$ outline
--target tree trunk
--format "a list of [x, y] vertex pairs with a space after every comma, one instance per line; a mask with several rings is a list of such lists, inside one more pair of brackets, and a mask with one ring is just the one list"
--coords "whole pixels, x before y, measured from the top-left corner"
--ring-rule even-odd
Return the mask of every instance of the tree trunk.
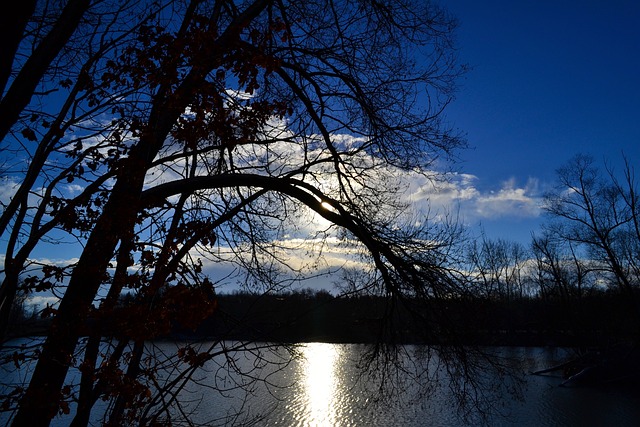
[[3, 93], [11, 74], [12, 67], [19, 44], [22, 39], [26, 26], [35, 9], [37, 0], [21, 0], [23, 1], [13, 3], [11, 13], [3, 13], [0, 18], [0, 39], [4, 41], [0, 46], [0, 93]]
[[4, 139], [11, 128], [16, 122], [24, 108], [28, 105], [35, 90], [42, 77], [55, 58], [67, 43], [69, 39], [78, 26], [90, 4], [89, 0], [69, 0], [55, 25], [33, 52], [20, 71], [0, 102], [0, 140]]
[[132, 232], [138, 209], [139, 197], [144, 179], [146, 159], [137, 157], [132, 151], [132, 155], [123, 166], [123, 172], [112, 190], [112, 194], [88, 240], [84, 250], [70, 279], [68, 287], [62, 300], [25, 395], [21, 401], [19, 409], [13, 422], [13, 426], [48, 426], [51, 420], [58, 412], [62, 401], [61, 390], [70, 365], [72, 356], [109, 262], [112, 258], [117, 243], [121, 236]]

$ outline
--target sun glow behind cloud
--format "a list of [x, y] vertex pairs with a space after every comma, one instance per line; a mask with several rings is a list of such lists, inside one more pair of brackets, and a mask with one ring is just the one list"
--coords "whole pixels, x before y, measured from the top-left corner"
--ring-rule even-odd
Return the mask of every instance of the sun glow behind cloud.
[[[447, 217], [447, 212], [456, 212], [463, 224], [471, 224], [480, 219], [505, 220], [516, 218], [533, 218], [540, 215], [539, 185], [535, 179], [531, 179], [523, 186], [517, 184], [514, 179], [505, 180], [500, 188], [484, 189], [479, 186], [481, 178], [471, 174], [457, 173], [441, 173], [437, 171], [409, 172], [399, 170], [367, 156], [362, 150], [351, 161], [365, 165], [368, 188], [380, 187], [379, 194], [384, 194], [386, 189], [396, 187], [401, 189], [395, 200], [400, 204], [406, 204], [417, 217], [423, 215], [431, 220]], [[360, 245], [338, 236], [337, 228], [319, 214], [303, 206], [298, 206], [295, 214], [285, 220], [291, 223], [291, 229], [274, 238], [273, 244], [281, 257], [291, 270], [301, 272], [334, 271], [343, 268], [361, 268], [363, 261], [356, 255], [363, 249]], [[312, 144], [305, 147], [294, 139], [285, 138], [279, 142], [262, 145], [249, 145], [237, 147], [234, 152], [236, 161], [241, 162], [249, 173], [282, 174], [310, 159], [316, 161], [330, 155], [319, 143], [315, 149]], [[306, 176], [311, 177], [307, 182], [331, 197], [339, 199], [338, 186], [331, 162], [318, 162]], [[145, 186], [150, 187], [166, 182], [183, 179], [187, 162], [181, 158], [171, 163], [155, 167], [147, 174]], [[217, 270], [230, 271], [219, 262], [227, 256], [236, 256], [242, 251], [232, 251], [222, 246], [220, 250], [221, 256], [214, 262], [204, 262], [208, 272]], [[7, 203], [15, 191], [17, 181], [10, 179], [0, 181], [0, 202]], [[347, 135], [334, 135], [335, 142], [345, 150], [358, 146], [363, 140]], [[286, 123], [274, 120], [270, 133], [280, 136], [287, 134]], [[64, 190], [70, 196], [76, 195], [82, 190], [82, 186], [65, 184]], [[335, 208], [324, 201], [321, 206], [331, 212], [336, 212]], [[359, 192], [357, 182], [353, 188], [353, 192]], [[208, 173], [204, 168], [197, 175]], [[379, 206], [372, 202], [374, 209]]]

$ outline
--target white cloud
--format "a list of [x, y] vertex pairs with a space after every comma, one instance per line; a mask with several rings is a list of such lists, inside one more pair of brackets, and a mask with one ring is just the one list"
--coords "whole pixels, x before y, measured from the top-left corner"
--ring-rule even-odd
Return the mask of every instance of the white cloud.
[[[481, 185], [481, 177], [464, 173], [451, 173], [443, 174], [435, 171], [422, 174], [391, 169], [385, 164], [367, 156], [366, 151], [360, 151], [350, 159], [351, 163], [345, 169], [361, 167], [368, 172], [361, 177], [371, 187], [387, 185], [393, 187], [397, 181], [406, 188], [402, 196], [414, 211], [429, 213], [431, 218], [443, 217], [445, 212], [458, 212], [463, 223], [472, 223], [479, 219], [500, 219], [533, 218], [540, 216], [541, 199], [538, 182], [532, 178], [522, 186], [513, 177], [492, 190]], [[338, 186], [332, 171], [333, 164], [319, 161], [328, 158], [329, 154], [321, 143], [315, 144], [313, 136], [308, 136], [304, 145], [289, 132], [285, 121], [273, 119], [267, 132], [277, 142], [261, 145], [241, 145], [234, 148], [234, 163], [241, 164], [248, 171], [258, 173], [284, 173], [296, 168], [305, 161], [313, 164], [304, 179], [329, 195], [334, 194]], [[295, 270], [325, 270], [343, 267], [359, 267], [360, 261], [354, 255], [355, 249], [347, 242], [330, 237], [323, 243], [313, 238], [329, 228], [330, 224], [320, 216], [305, 209], [297, 209], [298, 222], [287, 237], [273, 244], [280, 248], [290, 267]], [[187, 165], [184, 158], [151, 169], [145, 178], [145, 186], [148, 187], [181, 178]], [[347, 151], [354, 150], [363, 143], [363, 139], [344, 134], [332, 136], [333, 142], [341, 150]], [[0, 202], [8, 201], [19, 183], [14, 180], [6, 179], [0, 182]], [[231, 274], [233, 268], [220, 262], [211, 261], [204, 266], [225, 275]], [[65, 191], [72, 195], [82, 191], [82, 187], [74, 183], [63, 186]], [[72, 261], [40, 260], [44, 263], [64, 265]], [[203, 167], [198, 174], [206, 174], [207, 170]], [[100, 141], [90, 141], [91, 145], [99, 145]], [[243, 94], [232, 94], [242, 99]], [[180, 145], [168, 149], [178, 150]], [[321, 251], [322, 259], [316, 256]], [[360, 190], [356, 184], [354, 192]]]
[[530, 178], [524, 187], [518, 187], [514, 179], [510, 179], [504, 183], [498, 191], [491, 191], [478, 197], [476, 204], [476, 211], [480, 217], [493, 219], [505, 217], [538, 217], [541, 212], [541, 198], [539, 193], [537, 180]]
[[50, 265], [58, 267], [66, 267], [76, 263], [80, 260], [76, 256], [71, 258], [65, 259], [56, 258], [58, 259], [41, 258], [35, 259], [30, 259], [29, 262], [45, 265]]
[[67, 194], [71, 197], [72, 197], [79, 194], [83, 191], [85, 187], [77, 184], [67, 184], [63, 186], [66, 190]]
[[519, 185], [513, 177], [502, 183], [499, 188], [485, 190], [481, 190], [478, 186], [480, 179], [474, 175], [466, 174], [451, 173], [443, 176], [441, 180], [432, 180], [420, 175], [408, 176], [409, 187], [404, 197], [417, 208], [441, 211], [458, 211], [463, 219], [468, 222], [479, 219], [522, 218], [535, 218], [541, 215], [542, 198], [538, 180], [531, 178], [524, 185]]
[[4, 205], [8, 204], [20, 185], [20, 182], [19, 182], [13, 178], [7, 177], [9, 178], [4, 178], [0, 180], [0, 204]]
[[60, 298], [53, 296], [33, 295], [35, 296], [29, 296], [26, 302], [29, 305], [38, 310], [41, 310], [48, 306], [54, 307], [57, 306], [60, 301]]

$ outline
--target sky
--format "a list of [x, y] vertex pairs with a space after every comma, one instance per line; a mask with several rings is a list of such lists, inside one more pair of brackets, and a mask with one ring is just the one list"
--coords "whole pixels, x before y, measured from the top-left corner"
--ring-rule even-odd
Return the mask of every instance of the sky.
[[[540, 208], [543, 194], [555, 184], [555, 171], [573, 156], [580, 153], [593, 155], [596, 159], [620, 163], [623, 152], [640, 175], [640, 0], [583, 1], [567, 0], [484, 0], [441, 0], [441, 4], [460, 21], [456, 33], [460, 61], [469, 65], [471, 70], [461, 79], [455, 100], [445, 112], [451, 125], [465, 135], [470, 148], [461, 151], [450, 183], [441, 185], [438, 192], [428, 191], [429, 185], [417, 178], [413, 181], [410, 196], [418, 208], [429, 203], [459, 210], [462, 220], [474, 235], [483, 231], [488, 238], [516, 241], [528, 246], [532, 232], [539, 231], [544, 217]], [[50, 247], [38, 248], [32, 256], [64, 264], [77, 255], [76, 247], [56, 245], [54, 253]], [[333, 252], [327, 249], [327, 266], [340, 265], [349, 256], [337, 249]]]
[[449, 107], [447, 115], [452, 125], [465, 134], [470, 148], [461, 152], [457, 168], [465, 177], [467, 193], [474, 195], [461, 202], [461, 210], [472, 228], [481, 225], [488, 237], [530, 242], [531, 232], [537, 230], [541, 220], [540, 197], [554, 182], [556, 169], [578, 153], [590, 154], [598, 161], [605, 158], [619, 164], [623, 154], [640, 170], [640, 0], [585, 1], [565, 0], [484, 0], [442, 0], [441, 4], [458, 19], [457, 38], [460, 60], [472, 68], [462, 80], [455, 100]]

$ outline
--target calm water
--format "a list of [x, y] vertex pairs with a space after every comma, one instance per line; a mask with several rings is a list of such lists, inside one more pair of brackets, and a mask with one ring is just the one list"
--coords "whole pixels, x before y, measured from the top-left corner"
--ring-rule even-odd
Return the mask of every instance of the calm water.
[[[357, 366], [365, 349], [363, 345], [311, 343], [298, 348], [302, 357], [287, 364], [288, 354], [282, 350], [276, 353], [259, 351], [226, 354], [212, 360], [193, 373], [193, 380], [179, 392], [183, 404], [179, 410], [189, 413], [192, 421], [208, 425], [224, 424], [235, 425], [251, 422], [263, 426], [458, 426], [466, 424], [455, 408], [454, 400], [448, 388], [437, 388], [425, 396], [420, 395], [421, 385], [432, 384], [434, 375], [442, 375], [438, 358], [430, 359], [422, 377], [415, 378], [411, 373], [415, 367], [407, 357], [401, 356], [398, 362], [407, 369], [407, 373], [383, 378], [379, 375], [361, 377]], [[500, 412], [491, 415], [485, 424], [493, 426], [640, 426], [640, 390], [560, 387], [560, 377], [524, 375], [521, 400], [503, 388], [495, 392], [484, 391], [480, 399], [494, 397], [495, 408]], [[552, 365], [566, 355], [562, 350], [537, 348], [502, 348], [491, 350], [509, 359], [517, 372], [525, 373]], [[149, 349], [160, 355], [175, 354], [176, 343], [162, 343]], [[396, 393], [381, 397], [378, 388], [381, 382], [394, 386]], [[176, 379], [177, 372], [166, 370], [166, 380]], [[419, 352], [420, 347], [405, 347], [407, 355]], [[70, 420], [57, 419], [53, 425], [65, 426]], [[6, 424], [8, 413], [0, 415], [0, 425]], [[6, 371], [1, 374], [7, 379], [16, 374]], [[253, 377], [267, 380], [254, 382], [246, 380]], [[466, 425], [480, 425], [477, 419]], [[497, 378], [487, 378], [487, 384]], [[227, 363], [232, 355], [234, 363]], [[512, 383], [506, 378], [507, 386]]]

